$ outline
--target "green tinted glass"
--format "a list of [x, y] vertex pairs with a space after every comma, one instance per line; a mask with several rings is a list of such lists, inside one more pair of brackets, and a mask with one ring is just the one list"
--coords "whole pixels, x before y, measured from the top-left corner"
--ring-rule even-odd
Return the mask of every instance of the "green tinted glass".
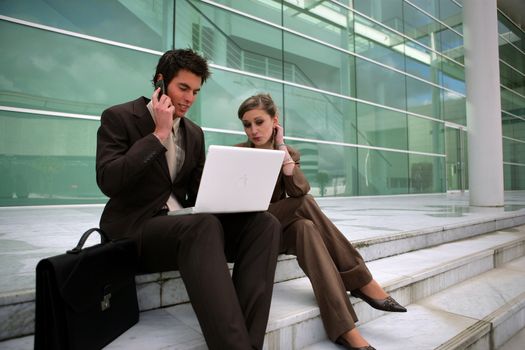
[[403, 153], [365, 149], [358, 149], [358, 175], [359, 195], [400, 194], [409, 193], [408, 154]]
[[504, 182], [505, 190], [525, 190], [525, 166], [521, 166], [515, 165], [504, 164]]
[[196, 101], [190, 110], [188, 116], [202, 127], [209, 128], [215, 128], [238, 131], [243, 131], [242, 124], [238, 118], [237, 114], [238, 108], [245, 99], [253, 95], [260, 93], [269, 93], [277, 106], [281, 111], [283, 107], [282, 96], [282, 84], [239, 74], [215, 69], [211, 77], [203, 86]]
[[[154, 50], [164, 51], [170, 48], [173, 40], [173, 0], [160, 0], [151, 2], [127, 0], [115, 1], [94, 1], [72, 0], [64, 1], [28, 0], [0, 1], [0, 12], [4, 15], [73, 32], [133, 45]], [[23, 42], [28, 43], [27, 39]]]
[[504, 119], [503, 117], [503, 122], [504, 130], [512, 129], [510, 131], [504, 132], [504, 136], [508, 136], [521, 141], [525, 141], [525, 118], [517, 118], [513, 116], [503, 113]]
[[522, 74], [513, 67], [504, 61], [500, 61], [500, 83], [506, 87], [524, 96], [525, 96], [525, 74]]
[[[283, 4], [280, 3], [280, 1], [268, 0], [245, 0], [241, 1], [237, 0], [217, 0], [213, 2], [222, 4], [228, 7], [239, 11], [271, 22], [278, 25], [281, 25], [282, 19], [282, 14]], [[196, 3], [196, 1], [192, 0], [191, 3]]]
[[96, 183], [95, 168], [96, 134], [99, 124], [98, 120], [86, 120], [7, 112], [0, 113], [0, 165], [1, 169], [0, 194], [0, 206], [96, 203], [102, 203], [106, 201], [105, 197], [99, 190]]
[[356, 10], [400, 32], [403, 32], [403, 0], [391, 0], [387, 1], [381, 0], [354, 0], [353, 3]]
[[404, 38], [390, 30], [388, 30], [376, 23], [362, 16], [356, 16], [354, 25], [355, 31], [355, 52], [361, 55], [382, 63], [388, 66], [403, 70], [404, 68], [404, 55], [405, 47]]
[[500, 90], [501, 94], [501, 106], [502, 110], [506, 111], [515, 115], [521, 116], [525, 116], [525, 97], [506, 87], [502, 86]]
[[466, 94], [465, 77], [465, 72], [464, 67], [457, 63], [449, 59], [443, 58], [441, 61], [440, 79], [440, 84], [444, 87], [452, 90], [461, 94]]
[[[202, 3], [192, 2], [177, 2], [176, 22], [179, 29], [176, 33], [175, 44], [179, 47], [191, 47], [200, 52], [213, 63], [231, 68], [274, 78], [281, 79], [283, 75], [282, 48], [282, 35], [281, 31], [269, 25], [257, 22], [238, 14], [233, 13], [220, 8]], [[257, 33], [256, 37], [252, 33]]]
[[407, 102], [408, 106], [407, 107], [408, 111], [415, 113], [440, 119], [442, 114], [441, 95], [442, 89], [419, 80], [407, 76], [407, 95], [408, 97]]
[[444, 124], [442, 123], [412, 116], [408, 116], [408, 142], [409, 150], [412, 151], [429, 153], [440, 154], [444, 154]]
[[445, 157], [437, 157], [418, 155], [409, 155], [409, 175], [410, 193], [436, 193], [445, 191], [445, 178], [443, 169], [444, 169]]
[[[103, 110], [109, 106], [136, 98], [141, 95], [149, 96], [154, 89], [150, 83], [159, 56], [102, 44], [7, 22], [0, 20], [0, 40], [3, 44], [3, 52], [0, 58], [0, 64], [3, 68], [3, 79], [0, 79], [0, 105], [93, 115], [100, 115]], [[56, 50], [48, 48], [67, 48], [67, 50]]]
[[525, 142], [520, 142], [508, 139], [503, 137], [503, 160], [506, 162], [523, 164], [521, 165], [525, 166]]
[[324, 1], [312, 2], [305, 2], [283, 1], [284, 8], [283, 25], [285, 27], [322, 41], [329, 44], [339, 47], [345, 50], [353, 50], [353, 42], [352, 35], [354, 31], [353, 26], [353, 13], [347, 8], [342, 6], [335, 2]]
[[363, 103], [359, 103], [357, 110], [358, 143], [364, 145], [370, 145], [372, 146], [407, 150], [407, 119], [406, 114]]
[[288, 81], [347, 96], [352, 95], [351, 83], [354, 75], [353, 69], [354, 65], [354, 57], [347, 53], [295, 35], [286, 33], [283, 34], [283, 54], [285, 65], [285, 79]]
[[286, 142], [298, 150], [301, 155], [301, 168], [310, 183], [311, 189], [310, 193], [315, 196], [347, 196], [358, 195], [357, 187], [356, 158], [356, 149], [352, 147], [312, 143], [308, 142], [288, 141]]
[[406, 102], [405, 75], [359, 58], [356, 58], [356, 75], [357, 97], [361, 99], [379, 104], [404, 110], [406, 107]]
[[355, 102], [345, 99], [307, 90], [289, 86], [285, 86], [285, 101], [284, 118], [286, 135], [288, 136], [349, 143], [356, 143], [356, 120]]
[[504, 40], [499, 40], [499, 58], [504, 61], [509, 65], [516, 69], [521, 75], [525, 75], [525, 54], [513, 45], [511, 45], [508, 41]]
[[443, 103], [443, 120], [466, 126], [466, 101], [465, 97], [459, 95], [449, 91], [445, 90], [441, 90], [442, 97]]

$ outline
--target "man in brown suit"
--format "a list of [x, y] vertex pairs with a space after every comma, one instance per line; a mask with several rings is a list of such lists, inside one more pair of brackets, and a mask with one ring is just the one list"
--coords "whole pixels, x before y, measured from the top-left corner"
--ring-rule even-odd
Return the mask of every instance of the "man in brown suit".
[[[210, 73], [206, 61], [191, 50], [169, 50], [159, 60], [153, 82], [164, 81], [164, 87], [155, 89], [151, 100], [144, 97], [119, 105], [111, 107], [103, 112], [97, 136], [97, 155], [96, 162], [97, 182], [101, 190], [110, 198], [102, 214], [100, 225], [112, 238], [133, 237], [137, 243], [142, 271], [149, 272], [179, 270], [209, 348], [214, 349], [262, 349], [269, 311], [280, 236], [280, 226], [277, 220], [267, 212], [220, 215], [205, 214], [168, 216], [166, 211], [194, 205], [205, 159], [204, 135], [201, 128], [184, 117]], [[234, 262], [233, 277], [229, 273], [227, 262]]]

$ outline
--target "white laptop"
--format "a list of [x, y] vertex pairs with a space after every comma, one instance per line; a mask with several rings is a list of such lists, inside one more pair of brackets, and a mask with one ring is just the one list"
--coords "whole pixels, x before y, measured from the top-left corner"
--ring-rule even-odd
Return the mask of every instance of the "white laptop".
[[226, 146], [211, 145], [208, 151], [196, 200], [195, 206], [168, 212], [168, 215], [176, 215], [200, 213], [232, 213], [241, 212], [264, 211], [268, 209], [271, 198], [284, 157], [284, 151], [274, 150], [267, 150], [251, 148]]

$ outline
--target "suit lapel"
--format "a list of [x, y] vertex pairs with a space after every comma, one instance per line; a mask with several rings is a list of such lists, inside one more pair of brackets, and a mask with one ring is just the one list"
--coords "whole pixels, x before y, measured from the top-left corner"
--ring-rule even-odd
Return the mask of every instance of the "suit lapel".
[[[135, 101], [133, 108], [133, 112], [136, 118], [136, 125], [138, 129], [141, 136], [144, 137], [151, 133], [155, 130], [155, 124], [151, 115], [147, 107], [148, 99], [142, 97]], [[157, 163], [169, 180], [171, 182], [170, 174], [165, 155], [156, 159]]]
[[184, 175], [192, 165], [193, 162], [191, 160], [193, 156], [193, 152], [191, 151], [194, 147], [193, 142], [194, 144], [194, 138], [190, 135], [190, 129], [186, 122], [186, 118], [185, 117], [180, 120], [180, 129], [182, 140], [181, 144], [183, 149], [185, 153], [185, 159], [181, 169], [177, 174], [176, 178], [183, 178]]

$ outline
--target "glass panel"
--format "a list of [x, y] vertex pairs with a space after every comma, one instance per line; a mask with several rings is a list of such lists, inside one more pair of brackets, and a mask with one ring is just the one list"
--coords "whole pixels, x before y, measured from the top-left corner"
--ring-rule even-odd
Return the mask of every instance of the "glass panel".
[[346, 53], [306, 39], [292, 34], [284, 33], [284, 59], [286, 63], [286, 80], [347, 96], [354, 96], [351, 85], [354, 63], [354, 57]]
[[[194, 121], [202, 127], [224, 129], [238, 131], [244, 133], [242, 124], [238, 118], [237, 113], [238, 108], [243, 101], [247, 98], [258, 93], [270, 93], [280, 111], [283, 107], [282, 93], [282, 84], [266, 80], [229, 72], [218, 70], [215, 69], [210, 79], [206, 82], [201, 91], [198, 98], [188, 113], [188, 117]], [[212, 113], [206, 111], [213, 111]]]
[[[512, 127], [512, 135], [509, 137], [523, 141], [525, 141], [525, 120], [513, 117], [508, 118], [510, 117], [508, 115], [504, 114], [503, 115], [505, 116], [504, 123], [505, 126], [505, 120], [508, 119], [510, 123], [509, 123]], [[504, 136], [508, 136], [510, 135], [506, 135]]]
[[[151, 83], [153, 72], [159, 57], [155, 55], [134, 51], [40, 30], [0, 20], [0, 42], [4, 43], [0, 59], [3, 75], [0, 81], [0, 105], [94, 115], [99, 115], [107, 107], [142, 95], [150, 96], [153, 90]], [[68, 48], [58, 50], [55, 48]]]
[[361, 16], [355, 16], [355, 52], [369, 58], [387, 65], [401, 70], [405, 69], [405, 64], [403, 54], [405, 50], [404, 38]]
[[435, 35], [442, 30], [442, 25], [424, 13], [405, 2], [403, 2], [404, 22], [404, 32], [406, 35], [431, 48], [437, 50], [436, 42], [438, 39]]
[[359, 183], [359, 195], [375, 195], [402, 194], [409, 193], [408, 155], [403, 153], [365, 149], [359, 148], [358, 153]]
[[444, 154], [444, 124], [442, 123], [412, 116], [408, 116], [408, 140], [409, 150], [412, 151], [440, 154]]
[[279, 79], [283, 77], [282, 46], [282, 31], [268, 25], [257, 22], [247, 18], [204, 3], [186, 2], [176, 2], [177, 9], [176, 16], [177, 29], [175, 41], [177, 47], [191, 47], [196, 50], [202, 52], [205, 57], [215, 64]]
[[358, 143], [364, 145], [369, 145], [377, 147], [381, 147], [406, 150], [408, 141], [407, 118], [405, 114], [385, 109], [380, 107], [359, 103], [358, 106], [358, 115], [357, 119], [358, 131]]
[[439, 0], [439, 18], [445, 23], [449, 26], [455, 29], [460, 33], [463, 33], [462, 26], [462, 7], [458, 6], [454, 1], [450, 0]]
[[525, 34], [522, 29], [518, 28], [509, 20], [505, 16], [498, 12], [498, 31], [501, 36], [509, 42], [513, 43], [517, 47], [524, 51], [525, 51]]
[[405, 75], [370, 62], [357, 58], [356, 75], [357, 97], [364, 100], [404, 110], [406, 109]]
[[441, 89], [434, 86], [407, 76], [407, 105], [408, 111], [419, 114], [433, 117], [441, 120]]
[[504, 61], [508, 64], [513, 66], [513, 67], [524, 75], [525, 75], [525, 55], [505, 40], [499, 40], [499, 58]]
[[505, 190], [525, 190], [525, 166], [521, 166], [504, 164], [504, 176]]
[[286, 109], [284, 110], [285, 130], [287, 136], [291, 136], [321, 140], [333, 141], [349, 143], [353, 144], [357, 143], [356, 138], [356, 109], [355, 102], [341, 98], [328, 95], [294, 87], [285, 86], [284, 97], [285, 95]]
[[462, 155], [460, 134], [460, 130], [452, 128], [446, 128], [446, 170], [447, 186], [447, 190], [462, 190], [462, 171], [463, 167], [461, 155]]
[[521, 116], [525, 116], [525, 98], [514, 92], [502, 86], [500, 90], [501, 92], [501, 108], [505, 111], [515, 115]]
[[445, 180], [444, 167], [445, 157], [435, 157], [409, 154], [410, 178], [410, 193], [428, 193], [445, 192]]
[[464, 67], [448, 59], [444, 58], [441, 61], [441, 66], [440, 77], [441, 85], [447, 88], [462, 94], [466, 95], [465, 74]]
[[464, 61], [464, 57], [463, 38], [454, 31], [444, 26], [439, 34], [438, 41], [437, 50], [447, 56], [453, 59], [458, 62], [463, 63]]
[[[282, 11], [283, 7], [280, 1], [268, 0], [245, 0], [241, 1], [235, 0], [215, 0], [214, 2], [222, 4], [240, 11], [244, 13], [249, 14], [276, 24], [281, 26], [282, 18]], [[192, 3], [197, 3], [197, 1], [191, 0]]]
[[434, 83], [438, 84], [439, 71], [441, 67], [440, 63], [441, 59], [440, 56], [418, 44], [407, 40], [405, 48], [406, 62], [406, 72]]
[[506, 62], [500, 61], [500, 74], [501, 84], [510, 89], [520, 94], [525, 96], [525, 76], [511, 67]]
[[387, 1], [381, 0], [354, 0], [354, 8], [358, 11], [374, 19], [399, 32], [403, 32], [403, 25], [402, 0], [391, 0]]
[[350, 36], [353, 32], [353, 13], [346, 8], [335, 3], [327, 1], [311, 1], [307, 2], [299, 1], [284, 1], [284, 26], [308, 36], [313, 37], [322, 41], [346, 50], [353, 50], [353, 41]]
[[108, 199], [100, 192], [96, 183], [95, 168], [96, 134], [99, 125], [98, 121], [65, 118], [8, 112], [2, 111], [0, 115], [0, 206], [48, 205], [65, 204], [103, 203]]
[[205, 131], [204, 135], [205, 137], [206, 151], [210, 145], [222, 145], [231, 146], [243, 142], [247, 139], [245, 135], [233, 134], [219, 132], [209, 131]]
[[433, 16], [437, 18], [439, 18], [439, 0], [411, 0], [410, 2], [426, 12]]
[[466, 98], [452, 92], [445, 90], [441, 91], [443, 102], [443, 120], [451, 122], [461, 125], [466, 126]]
[[504, 162], [519, 163], [525, 165], [525, 142], [519, 142], [503, 138], [503, 158]]
[[286, 142], [298, 150], [301, 155], [301, 169], [305, 174], [311, 186], [311, 194], [315, 196], [353, 196], [358, 194], [357, 189], [357, 176], [356, 166], [357, 162], [356, 157], [357, 152], [355, 148], [336, 145], [320, 144], [305, 142], [291, 141]]
[[173, 0], [157, 0], [137, 1], [131, 0], [109, 1], [95, 1], [73, 0], [64, 1], [54, 0], [17, 0], [17, 1], [0, 1], [0, 14], [74, 32], [102, 38], [155, 50], [164, 51], [171, 48], [173, 39]]

